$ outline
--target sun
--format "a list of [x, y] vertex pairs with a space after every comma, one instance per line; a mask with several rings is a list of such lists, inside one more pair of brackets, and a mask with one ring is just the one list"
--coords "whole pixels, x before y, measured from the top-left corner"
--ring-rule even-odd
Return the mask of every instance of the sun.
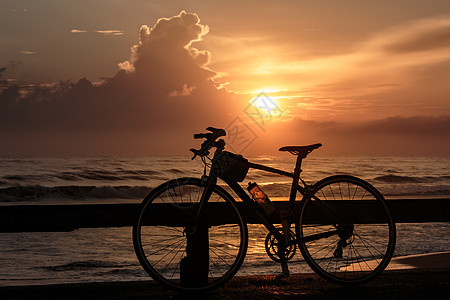
[[276, 93], [280, 91], [276, 89], [265, 89], [258, 92], [256, 97], [252, 98], [250, 101], [251, 105], [261, 114], [269, 116], [282, 116], [283, 112], [276, 100], [277, 97], [269, 95], [272, 93]]

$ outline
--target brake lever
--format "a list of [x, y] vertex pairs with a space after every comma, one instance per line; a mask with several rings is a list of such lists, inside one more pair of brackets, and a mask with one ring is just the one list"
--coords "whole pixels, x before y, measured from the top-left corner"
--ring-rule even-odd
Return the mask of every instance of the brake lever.
[[189, 150], [194, 153], [194, 156], [190, 159], [193, 160], [194, 160], [198, 154], [199, 150], [192, 148]]
[[[191, 148], [190, 151], [194, 153], [194, 156], [190, 159], [193, 160], [194, 160], [199, 153], [201, 151], [193, 148]], [[206, 151], [205, 154], [206, 156], [209, 155], [209, 151]]]

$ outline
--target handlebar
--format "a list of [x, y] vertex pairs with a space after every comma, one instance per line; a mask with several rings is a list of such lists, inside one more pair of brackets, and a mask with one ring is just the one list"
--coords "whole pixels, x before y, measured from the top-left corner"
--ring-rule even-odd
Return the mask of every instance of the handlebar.
[[202, 133], [194, 134], [194, 139], [205, 138], [207, 139], [201, 144], [201, 148], [199, 150], [195, 149], [190, 149], [190, 151], [194, 153], [192, 160], [196, 158], [196, 156], [205, 156], [209, 154], [209, 149], [214, 146], [215, 146], [216, 140], [218, 138], [226, 135], [225, 129], [221, 129], [212, 127], [209, 127], [205, 129], [211, 132], [209, 133]]

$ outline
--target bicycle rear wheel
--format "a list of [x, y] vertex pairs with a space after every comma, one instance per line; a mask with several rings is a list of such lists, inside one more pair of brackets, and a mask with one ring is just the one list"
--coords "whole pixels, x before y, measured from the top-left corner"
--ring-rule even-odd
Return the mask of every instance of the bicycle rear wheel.
[[185, 292], [206, 290], [216, 288], [232, 278], [239, 269], [245, 257], [248, 241], [247, 227], [240, 215], [234, 199], [222, 188], [216, 185], [210, 198], [202, 211], [201, 222], [197, 216], [199, 203], [204, 187], [200, 179], [192, 178], [182, 178], [169, 181], [154, 189], [142, 202], [138, 218], [133, 228], [133, 241], [136, 254], [145, 271], [155, 280], [172, 289]]
[[[308, 265], [318, 274], [329, 281], [343, 285], [361, 284], [371, 280], [381, 273], [389, 263], [394, 251], [396, 238], [395, 227], [383, 197], [372, 185], [358, 178], [344, 175], [339, 175], [326, 178], [313, 185], [314, 195], [304, 199], [299, 221], [296, 225], [296, 232], [299, 243], [299, 247]], [[366, 221], [370, 215], [371, 221]]]

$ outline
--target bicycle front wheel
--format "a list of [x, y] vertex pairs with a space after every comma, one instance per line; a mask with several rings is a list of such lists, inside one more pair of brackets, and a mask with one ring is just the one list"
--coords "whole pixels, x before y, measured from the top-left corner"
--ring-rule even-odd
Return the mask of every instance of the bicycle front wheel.
[[231, 195], [219, 186], [215, 186], [211, 196], [202, 209], [202, 215], [198, 217], [198, 209], [204, 186], [199, 178], [181, 178], [166, 182], [155, 189], [145, 198], [141, 205], [139, 216], [133, 228], [133, 241], [136, 254], [145, 271], [155, 280], [172, 289], [185, 292], [206, 290], [218, 287], [233, 277], [240, 267], [245, 257], [248, 241], [248, 234], [247, 227], [240, 215], [235, 202]]
[[304, 198], [299, 220], [296, 226], [296, 232], [299, 243], [299, 247], [306, 261], [313, 270], [328, 281], [343, 285], [361, 284], [371, 280], [381, 273], [389, 263], [394, 251], [396, 235], [395, 226], [383, 197], [372, 185], [358, 178], [344, 175], [338, 175], [325, 178], [313, 186], [314, 195]]

